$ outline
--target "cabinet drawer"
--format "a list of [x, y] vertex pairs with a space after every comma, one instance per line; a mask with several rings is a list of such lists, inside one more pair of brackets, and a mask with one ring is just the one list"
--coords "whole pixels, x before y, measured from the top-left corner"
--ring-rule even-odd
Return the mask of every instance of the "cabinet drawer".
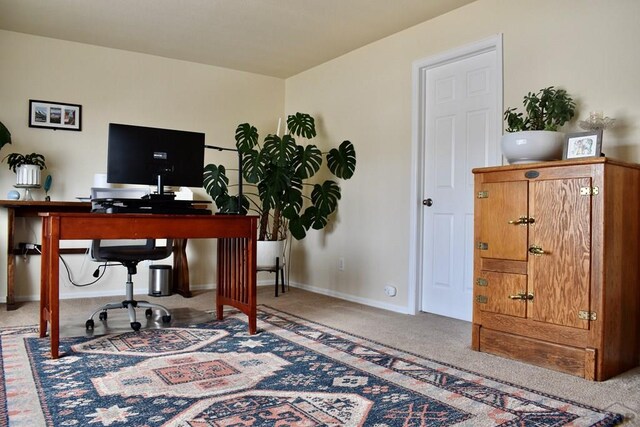
[[476, 297], [475, 302], [481, 311], [496, 313], [525, 318], [527, 305], [526, 300], [513, 299], [509, 297], [526, 293], [527, 285], [527, 276], [522, 274], [517, 274], [488, 271], [481, 271], [480, 276], [476, 278], [475, 291]]

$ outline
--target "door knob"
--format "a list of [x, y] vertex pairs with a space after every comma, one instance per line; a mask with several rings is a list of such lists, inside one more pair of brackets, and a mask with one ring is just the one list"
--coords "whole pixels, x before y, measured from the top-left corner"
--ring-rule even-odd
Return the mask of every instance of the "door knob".
[[433, 204], [433, 200], [430, 198], [428, 198], [423, 200], [423, 205], [428, 206], [426, 207], [431, 207]]

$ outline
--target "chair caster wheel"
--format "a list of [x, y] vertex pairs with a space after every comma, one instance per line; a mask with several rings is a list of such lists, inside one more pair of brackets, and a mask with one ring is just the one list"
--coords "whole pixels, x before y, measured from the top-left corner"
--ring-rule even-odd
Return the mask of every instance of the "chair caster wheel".
[[162, 322], [165, 323], [170, 323], [171, 319], [171, 315], [163, 315], [162, 318]]
[[147, 318], [151, 318], [153, 314], [153, 312], [151, 308], [148, 308], [147, 310], [146, 308], [145, 315]]
[[139, 331], [141, 327], [141, 323], [139, 322], [131, 322], [131, 326], [134, 331]]
[[93, 330], [94, 328], [94, 323], [93, 319], [88, 319], [85, 324], [86, 330]]
[[105, 311], [106, 312], [101, 312], [99, 315], [99, 320], [103, 321], [107, 320], [107, 312]]

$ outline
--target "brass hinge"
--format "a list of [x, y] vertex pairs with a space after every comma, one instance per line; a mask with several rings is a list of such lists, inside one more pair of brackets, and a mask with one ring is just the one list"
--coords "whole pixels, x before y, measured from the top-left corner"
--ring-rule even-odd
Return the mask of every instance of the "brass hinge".
[[484, 242], [479, 242], [476, 244], [476, 248], [480, 250], [488, 250], [488, 243]]
[[590, 187], [586, 186], [588, 187], [581, 187], [580, 190], [580, 195], [585, 196], [594, 196], [599, 194], [599, 187], [595, 186], [594, 187]]
[[484, 295], [477, 295], [475, 299], [477, 303], [484, 304], [486, 304], [488, 301], [488, 297]]
[[593, 321], [597, 320], [597, 317], [596, 312], [592, 311], [580, 310], [578, 313], [578, 317], [583, 320], [588, 320]]
[[480, 199], [489, 198], [488, 191], [479, 191], [477, 194], [477, 198]]
[[488, 286], [488, 282], [487, 279], [481, 278], [477, 278], [476, 280], [476, 284], [479, 286], [485, 287]]

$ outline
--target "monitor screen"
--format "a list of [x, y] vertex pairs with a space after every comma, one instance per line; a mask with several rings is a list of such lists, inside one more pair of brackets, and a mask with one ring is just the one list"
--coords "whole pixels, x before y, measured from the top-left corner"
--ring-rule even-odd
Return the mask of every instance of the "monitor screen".
[[159, 195], [164, 193], [163, 186], [203, 187], [204, 157], [204, 147], [205, 137], [204, 133], [111, 123], [109, 127], [107, 167], [107, 181], [111, 183], [153, 185], [157, 185]]

